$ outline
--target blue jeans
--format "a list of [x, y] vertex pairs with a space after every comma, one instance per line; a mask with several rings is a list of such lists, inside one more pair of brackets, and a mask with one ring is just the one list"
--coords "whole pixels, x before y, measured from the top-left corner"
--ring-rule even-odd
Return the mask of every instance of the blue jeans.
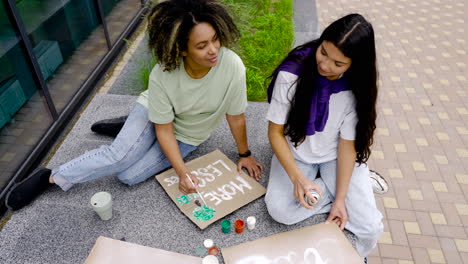
[[[330, 212], [333, 203], [335, 199], [336, 189], [336, 172], [337, 166], [335, 160], [319, 164], [308, 164], [297, 160], [295, 161], [304, 176], [318, 185], [322, 192], [322, 196], [312, 210], [307, 209], [301, 206], [294, 198], [294, 187], [286, 172], [279, 162], [275, 155], [272, 159], [268, 186], [265, 200], [268, 211], [272, 218], [278, 222], [289, 225], [297, 223], [316, 214], [326, 213]], [[358, 252], [362, 257], [366, 257], [376, 245], [378, 239], [383, 231], [382, 215], [376, 206], [367, 166], [363, 164], [359, 166], [356, 164], [351, 177], [345, 202], [349, 219], [345, 225], [345, 228], [356, 235], [357, 239], [356, 248]], [[321, 178], [316, 178], [318, 170], [320, 172]]]
[[[148, 118], [148, 109], [140, 104], [136, 104], [127, 119], [122, 129], [111, 145], [104, 145], [96, 149], [90, 151], [64, 164], [52, 169], [52, 175], [54, 182], [58, 185], [65, 191], [69, 190], [74, 184], [90, 181], [105, 176], [115, 174], [120, 181], [128, 185], [133, 185], [142, 182], [161, 171], [170, 167], [171, 165], [162, 150], [156, 138], [154, 124]], [[182, 156], [184, 158], [197, 147], [178, 141], [179, 148]]]

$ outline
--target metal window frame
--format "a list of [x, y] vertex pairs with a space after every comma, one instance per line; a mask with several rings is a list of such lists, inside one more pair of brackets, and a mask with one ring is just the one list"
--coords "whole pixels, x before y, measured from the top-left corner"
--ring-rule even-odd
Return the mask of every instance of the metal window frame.
[[97, 16], [101, 23], [103, 27], [104, 33], [106, 40], [107, 45], [109, 50], [113, 49], [112, 48], [112, 44], [110, 38], [106, 20], [102, 9], [101, 0], [95, 0], [93, 1], [94, 3], [96, 8]]
[[[141, 0], [141, 8], [118, 37], [114, 44], [109, 46], [110, 42], [107, 32], [106, 39], [109, 49], [107, 53], [101, 60], [59, 115], [51, 98], [46, 84], [44, 80], [35, 56], [33, 52], [31, 43], [26, 33], [27, 32], [16, 7], [14, 0], [3, 0], [7, 14], [15, 24], [15, 28], [20, 34], [20, 42], [24, 45], [28, 62], [30, 65], [34, 79], [37, 84], [46, 108], [49, 112], [53, 120], [52, 124], [21, 165], [0, 193], [0, 219], [8, 211], [5, 205], [6, 194], [14, 184], [27, 176], [35, 167], [39, 166], [45, 156], [60, 136], [64, 129], [73, 118], [77, 112], [92, 93], [97, 90], [96, 84], [102, 79], [103, 75], [110, 67], [120, 52], [126, 44], [125, 39], [127, 39], [132, 35], [143, 20], [148, 8], [147, 4], [150, 0]], [[106, 21], [99, 6], [98, 17], [102, 21]], [[108, 33], [105, 22], [101, 24]]]
[[15, 0], [4, 0], [5, 11], [10, 18], [10, 22], [13, 27], [19, 34], [19, 41], [24, 47], [25, 54], [26, 60], [29, 66], [32, 73], [33, 79], [43, 100], [41, 100], [45, 103], [45, 107], [49, 112], [54, 121], [58, 119], [58, 114], [46, 84], [42, 73], [40, 69], [39, 64], [33, 50], [31, 42], [27, 35], [27, 31], [25, 26], [21, 18], [18, 10], [14, 1]]

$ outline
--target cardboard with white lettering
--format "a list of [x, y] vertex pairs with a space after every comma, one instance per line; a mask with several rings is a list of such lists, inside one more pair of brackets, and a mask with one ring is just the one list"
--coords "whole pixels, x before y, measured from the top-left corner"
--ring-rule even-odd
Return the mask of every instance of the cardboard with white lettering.
[[155, 248], [152, 248], [144, 246], [100, 236], [96, 241], [96, 242], [90, 253], [84, 263], [85, 264], [126, 264], [130, 263], [147, 264], [160, 263], [183, 264], [198, 264], [202, 262], [201, 258]]
[[222, 255], [226, 264], [247, 264], [270, 263], [299, 264], [323, 264], [327, 263], [340, 264], [362, 264], [363, 260], [339, 228], [335, 223], [330, 222], [310, 226], [278, 234], [226, 248], [222, 248]]
[[[200, 228], [204, 229], [212, 223], [220, 219], [243, 206], [260, 197], [266, 193], [266, 189], [257, 182], [251, 177], [243, 172], [239, 174], [237, 171], [237, 166], [218, 149], [210, 153], [186, 163], [187, 168], [199, 179], [199, 190], [207, 204], [207, 208], [204, 207], [203, 200], [195, 193], [184, 195], [178, 190], [179, 178], [173, 168], [156, 176], [157, 180], [183, 213]], [[195, 199], [201, 203], [202, 207], [196, 206]]]

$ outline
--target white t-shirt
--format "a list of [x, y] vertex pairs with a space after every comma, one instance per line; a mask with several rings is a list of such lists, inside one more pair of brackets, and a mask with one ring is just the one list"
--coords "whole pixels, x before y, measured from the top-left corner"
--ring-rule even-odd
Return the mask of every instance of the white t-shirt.
[[[321, 132], [316, 131], [314, 135], [306, 136], [306, 139], [296, 149], [287, 136], [290, 148], [295, 158], [307, 163], [322, 163], [333, 160], [337, 158], [338, 142], [340, 137], [346, 140], [354, 140], [355, 138], [357, 120], [357, 114], [355, 110], [355, 98], [353, 92], [349, 90], [336, 93], [331, 95], [329, 102], [329, 115], [323, 131]], [[288, 72], [280, 71], [277, 77], [270, 105], [266, 118], [270, 121], [276, 124], [283, 125], [286, 123], [290, 107], [290, 100], [293, 98], [296, 87], [295, 82], [298, 76]]]

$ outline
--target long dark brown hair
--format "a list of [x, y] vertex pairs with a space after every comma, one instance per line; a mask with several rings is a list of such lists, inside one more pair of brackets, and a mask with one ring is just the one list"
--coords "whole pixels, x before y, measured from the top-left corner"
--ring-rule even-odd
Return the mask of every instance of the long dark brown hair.
[[[293, 49], [283, 61], [293, 60], [303, 64], [302, 70], [298, 75], [296, 91], [291, 101], [291, 106], [284, 129], [284, 134], [288, 136], [297, 148], [306, 138], [306, 126], [310, 116], [310, 107], [318, 73], [315, 51], [323, 41], [327, 41], [333, 43], [346, 57], [350, 58], [352, 62], [350, 67], [345, 74], [348, 79], [349, 87], [356, 99], [356, 109], [358, 120], [356, 127], [355, 149], [357, 153], [356, 162], [361, 163], [367, 162], [371, 152], [370, 147], [373, 143], [373, 137], [376, 126], [376, 114], [377, 84], [378, 74], [376, 64], [375, 39], [372, 25], [362, 16], [358, 14], [350, 14], [334, 22], [325, 29], [320, 38]], [[314, 51], [308, 57], [297, 57], [297, 51], [311, 47]], [[277, 74], [279, 66], [273, 74]]]
[[181, 53], [187, 50], [187, 45], [190, 32], [194, 26], [202, 22], [207, 22], [214, 28], [221, 45], [227, 47], [235, 43], [240, 37], [240, 33], [233, 20], [223, 5], [215, 0], [167, 0], [153, 6], [148, 16], [148, 25], [147, 29], [149, 37], [149, 48], [163, 67], [165, 71], [172, 71], [180, 66]]

